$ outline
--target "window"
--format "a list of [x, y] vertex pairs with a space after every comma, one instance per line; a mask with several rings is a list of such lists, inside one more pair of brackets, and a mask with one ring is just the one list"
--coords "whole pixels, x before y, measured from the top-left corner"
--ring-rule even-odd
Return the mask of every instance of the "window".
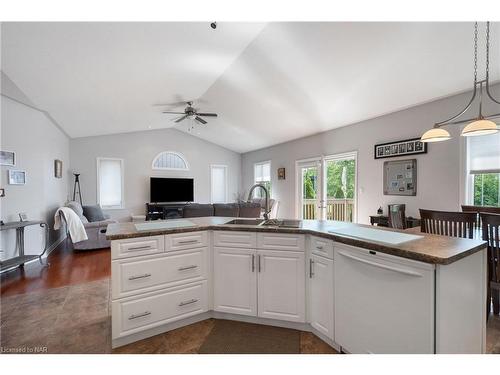
[[160, 153], [153, 159], [152, 168], [154, 170], [182, 170], [186, 171], [190, 169], [184, 156], [179, 153], [171, 151], [165, 151]]
[[468, 155], [469, 177], [469, 202], [478, 206], [500, 206], [500, 133], [495, 134], [468, 138]]
[[211, 203], [227, 203], [227, 166], [221, 165], [211, 165], [210, 170], [211, 168]]
[[98, 187], [97, 185], [98, 202], [102, 208], [123, 208], [123, 195], [123, 159], [105, 158], [97, 158], [97, 179]]
[[[254, 183], [258, 183], [264, 185], [268, 190], [271, 197], [271, 161], [266, 161], [254, 164]], [[256, 189], [254, 192], [254, 198], [263, 198], [264, 194], [262, 190]]]

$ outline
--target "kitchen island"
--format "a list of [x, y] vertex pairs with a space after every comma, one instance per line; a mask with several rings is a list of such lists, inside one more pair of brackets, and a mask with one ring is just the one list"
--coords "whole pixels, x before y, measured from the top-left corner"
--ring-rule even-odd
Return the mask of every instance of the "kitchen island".
[[108, 225], [107, 236], [112, 242], [112, 343], [116, 347], [211, 317], [246, 321], [311, 331], [336, 349], [352, 353], [483, 353], [485, 349], [486, 309], [486, 244], [482, 241], [423, 234], [410, 234], [395, 230], [342, 222], [306, 220], [299, 222], [297, 227], [269, 226], [251, 219], [247, 224], [227, 224], [235, 218], [205, 217], [140, 223], [118, 223]]

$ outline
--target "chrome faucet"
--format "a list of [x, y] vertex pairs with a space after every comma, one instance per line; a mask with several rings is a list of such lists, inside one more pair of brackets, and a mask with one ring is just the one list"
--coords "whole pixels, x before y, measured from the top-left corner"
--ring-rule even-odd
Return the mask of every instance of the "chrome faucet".
[[258, 187], [264, 190], [265, 194], [265, 206], [264, 213], [263, 215], [265, 220], [269, 220], [269, 211], [270, 213], [269, 206], [269, 192], [265, 186], [261, 184], [257, 183], [250, 188], [249, 194], [247, 200], [249, 202], [251, 202], [252, 198], [253, 192]]

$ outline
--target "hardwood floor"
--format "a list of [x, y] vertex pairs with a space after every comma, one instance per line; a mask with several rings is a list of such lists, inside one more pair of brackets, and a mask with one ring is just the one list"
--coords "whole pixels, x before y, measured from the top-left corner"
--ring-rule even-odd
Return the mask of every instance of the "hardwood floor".
[[83, 251], [74, 251], [70, 240], [65, 240], [49, 255], [48, 260], [51, 266], [47, 267], [41, 266], [39, 262], [35, 262], [25, 265], [24, 269], [18, 269], [1, 274], [1, 296], [7, 296], [84, 283], [109, 278], [111, 271], [110, 249]]

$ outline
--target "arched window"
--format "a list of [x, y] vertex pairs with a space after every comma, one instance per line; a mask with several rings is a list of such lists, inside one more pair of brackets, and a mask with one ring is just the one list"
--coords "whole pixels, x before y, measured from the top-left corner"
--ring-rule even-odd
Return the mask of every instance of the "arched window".
[[185, 170], [185, 171], [189, 170], [189, 166], [186, 160], [182, 154], [176, 152], [170, 151], [165, 151], [160, 153], [153, 159], [152, 168], [154, 170]]

